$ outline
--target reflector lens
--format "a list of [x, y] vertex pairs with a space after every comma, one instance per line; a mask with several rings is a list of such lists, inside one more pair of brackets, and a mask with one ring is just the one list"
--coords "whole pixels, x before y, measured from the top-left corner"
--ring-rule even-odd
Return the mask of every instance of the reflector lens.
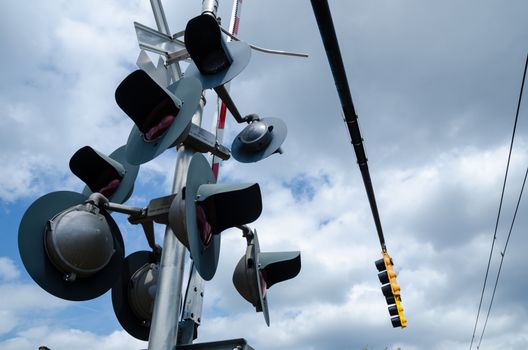
[[393, 294], [392, 289], [390, 284], [386, 284], [381, 287], [383, 294], [386, 298], [393, 296]]
[[390, 282], [389, 277], [387, 271], [383, 271], [379, 273], [378, 272], [378, 277], [380, 281], [382, 284], [386, 284]]
[[402, 323], [401, 322], [400, 317], [394, 317], [392, 318], [391, 319], [392, 325], [394, 328], [401, 327], [402, 327]]
[[[143, 118], [140, 120], [134, 120], [139, 129], [145, 136], [147, 139], [147, 134], [151, 134], [152, 139], [157, 135], [161, 135], [172, 123], [180, 110], [168, 96], [163, 96], [161, 100], [156, 101], [155, 105], [151, 107], [151, 110], [143, 111]], [[159, 96], [155, 97], [159, 99]]]
[[101, 193], [107, 197], [113, 195], [118, 188], [121, 180], [123, 179], [124, 169], [117, 168], [102, 157], [99, 153], [89, 146], [85, 146], [80, 149], [74, 154], [70, 160], [70, 170], [84, 182], [85, 182], [91, 191]]
[[168, 115], [164, 117], [163, 117], [160, 122], [148, 130], [145, 134], [145, 139], [148, 141], [154, 140], [160, 136], [171, 126], [175, 119], [176, 119], [174, 115]]
[[386, 268], [385, 264], [384, 259], [380, 259], [375, 262], [376, 268], [379, 270], [377, 271], [382, 271], [386, 269]]
[[99, 193], [103, 194], [107, 198], [113, 195], [117, 189], [118, 189], [121, 182], [121, 180], [117, 179], [115, 179], [111, 181], [107, 185], [99, 190]]
[[267, 289], [266, 276], [266, 272], [263, 270], [258, 270], [259, 275], [259, 279], [261, 292], [262, 298], [264, 298], [266, 294]]
[[392, 305], [388, 307], [389, 314], [392, 316], [398, 316], [398, 309], [397, 305]]
[[200, 236], [201, 241], [204, 246], [208, 246], [211, 241], [212, 235], [212, 228], [208, 221], [207, 220], [206, 214], [204, 210], [201, 205], [196, 205], [196, 220]]

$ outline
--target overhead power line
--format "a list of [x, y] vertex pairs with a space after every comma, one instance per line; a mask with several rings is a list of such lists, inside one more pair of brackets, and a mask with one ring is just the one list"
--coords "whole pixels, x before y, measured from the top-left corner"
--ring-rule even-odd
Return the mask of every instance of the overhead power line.
[[505, 245], [503, 250], [501, 253], [501, 259], [499, 267], [497, 274], [493, 291], [489, 306], [487, 313], [486, 318], [478, 344], [476, 349], [479, 349], [484, 335], [490, 314], [491, 309], [493, 304], [494, 298], [498, 283], [503, 264], [504, 259], [514, 224], [520, 203], [525, 185], [528, 174], [528, 168], [527, 168], [516, 206], [514, 214]]
[[[527, 54], [524, 70], [518, 101], [517, 109], [513, 128], [509, 151], [506, 169], [503, 183], [499, 206], [496, 220], [493, 238], [488, 261], [486, 269], [485, 276], [480, 298], [477, 314], [469, 349], [471, 350], [475, 336], [477, 326], [482, 305], [483, 298], [486, 286], [489, 273], [490, 266], [497, 234], [498, 225], [500, 218], [503, 201], [510, 163], [513, 145], [515, 137], [516, 130], [520, 108], [521, 103], [523, 94], [523, 88], [525, 83], [526, 73], [528, 65], [528, 56]], [[502, 259], [501, 264], [502, 266]], [[521, 192], [522, 195], [522, 189]], [[491, 309], [491, 303], [490, 306]]]

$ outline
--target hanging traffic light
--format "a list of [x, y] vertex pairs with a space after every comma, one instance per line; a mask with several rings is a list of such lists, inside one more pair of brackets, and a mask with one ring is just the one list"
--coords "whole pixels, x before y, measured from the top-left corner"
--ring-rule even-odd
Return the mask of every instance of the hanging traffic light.
[[33, 280], [49, 293], [63, 299], [78, 301], [96, 298], [110, 289], [120, 271], [124, 256], [124, 244], [119, 228], [108, 212], [99, 208], [88, 201], [86, 196], [75, 192], [61, 191], [50, 193], [36, 200], [26, 211], [19, 227], [18, 245], [21, 258], [26, 269]]
[[226, 43], [222, 36], [221, 29], [216, 19], [211, 14], [203, 14], [190, 20], [187, 24], [185, 31], [185, 46], [193, 62], [190, 64], [185, 73], [185, 77], [197, 77], [201, 82], [204, 89], [216, 88], [227, 83], [235, 77], [248, 65], [251, 55], [251, 50], [248, 44], [241, 41], [233, 41]]
[[237, 161], [245, 163], [256, 162], [265, 158], [275, 153], [282, 153], [280, 147], [286, 138], [287, 132], [286, 124], [280, 119], [274, 118], [268, 118], [260, 119], [255, 115], [251, 115], [252, 119], [248, 125], [234, 138], [231, 149], [233, 156]]
[[115, 95], [116, 101], [120, 108], [134, 121], [135, 125], [129, 136], [126, 147], [126, 160], [132, 164], [142, 164], [153, 159], [168, 148], [183, 141], [189, 131], [192, 118], [199, 105], [202, 92], [202, 85], [198, 79], [191, 77], [182, 78], [166, 88], [161, 86], [155, 81], [143, 70], [136, 70], [124, 79], [116, 90]]
[[396, 279], [396, 274], [393, 268], [393, 264], [392, 260], [386, 251], [382, 251], [383, 258], [376, 261], [375, 264], [379, 272], [378, 277], [382, 285], [382, 292], [387, 302], [389, 313], [391, 317], [391, 322], [394, 328], [398, 327], [405, 328], [407, 324], [406, 318], [403, 313], [403, 308], [401, 304], [401, 298], [400, 287]]
[[95, 150], [89, 146], [84, 146], [75, 153], [70, 160], [69, 164], [71, 171], [87, 185], [82, 194], [88, 196], [94, 192], [98, 192], [102, 194], [111, 201], [117, 203], [123, 203], [131, 196], [136, 178], [139, 170], [139, 165], [131, 165], [125, 159], [125, 146], [120, 147], [108, 156], [105, 155]]
[[196, 153], [192, 157], [188, 167], [185, 186], [176, 196], [169, 213], [169, 224], [179, 239], [189, 250], [197, 271], [204, 280], [211, 280], [217, 269], [220, 247], [220, 233], [228, 228], [246, 224], [254, 221], [260, 216], [262, 209], [262, 202], [260, 190], [258, 183], [248, 184], [216, 184], [211, 167], [206, 158], [201, 153]]
[[122, 327], [131, 335], [136, 338], [142, 340], [148, 341], [153, 308], [158, 283], [159, 257], [156, 257], [154, 253], [147, 251], [137, 251], [125, 258], [121, 274], [119, 274], [117, 282], [112, 289], [112, 304], [117, 318]]
[[254, 306], [257, 312], [263, 312], [264, 317], [267, 325], [270, 325], [267, 297], [267, 291], [272, 285], [295, 277], [300, 272], [301, 266], [300, 251], [286, 252], [261, 252], [256, 231], [247, 230], [245, 233], [248, 244], [246, 253], [239, 261], [234, 271], [233, 278], [233, 283], [238, 292], [248, 301]]

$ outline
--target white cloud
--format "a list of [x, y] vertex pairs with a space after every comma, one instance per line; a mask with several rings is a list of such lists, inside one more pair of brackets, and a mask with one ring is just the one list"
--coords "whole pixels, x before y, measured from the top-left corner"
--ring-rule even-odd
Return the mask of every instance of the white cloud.
[[20, 273], [11, 259], [6, 257], [0, 257], [0, 279], [5, 280], [11, 280], [15, 279], [19, 277]]
[[142, 349], [146, 348], [146, 343], [132, 338], [125, 331], [116, 331], [106, 335], [97, 335], [93, 333], [74, 329], [56, 329], [43, 326], [28, 329], [19, 333], [14, 337], [0, 342], [0, 348], [8, 350], [31, 349], [36, 348], [41, 345], [45, 345], [54, 350], [68, 350], [75, 349], [100, 350]]
[[0, 257], [0, 297], [0, 337], [24, 325], [32, 323], [47, 313], [53, 314], [55, 312], [65, 309], [71, 303], [52, 296], [41, 289], [34, 283], [28, 283], [20, 280], [20, 272], [11, 259], [6, 257]]

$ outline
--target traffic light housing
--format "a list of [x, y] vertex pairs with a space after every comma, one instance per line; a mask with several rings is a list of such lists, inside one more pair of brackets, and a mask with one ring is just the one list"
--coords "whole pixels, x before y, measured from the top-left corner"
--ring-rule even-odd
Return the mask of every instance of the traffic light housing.
[[382, 251], [383, 258], [376, 261], [375, 264], [379, 272], [378, 277], [382, 285], [381, 290], [387, 302], [389, 313], [391, 317], [391, 322], [394, 328], [398, 327], [405, 328], [407, 324], [406, 318], [403, 313], [403, 308], [401, 304], [401, 298], [400, 287], [396, 279], [397, 275], [393, 268], [393, 264], [392, 260], [386, 251]]
[[108, 212], [100, 209], [90, 203], [86, 203], [88, 197], [75, 192], [60, 191], [50, 193], [37, 199], [26, 211], [19, 226], [18, 246], [22, 261], [28, 273], [37, 284], [49, 293], [63, 299], [77, 301], [93, 299], [103, 294], [111, 288], [119, 272], [124, 258], [124, 244], [119, 228]]
[[169, 225], [178, 238], [189, 250], [197, 271], [204, 280], [211, 280], [217, 270], [220, 248], [220, 233], [227, 228], [239, 226], [252, 222], [258, 218], [262, 211], [262, 202], [259, 184], [215, 184], [215, 179], [210, 165], [205, 157], [199, 153], [195, 153], [191, 159], [188, 166], [185, 186], [177, 195], [171, 206], [169, 213]]
[[138, 251], [126, 257], [121, 272], [118, 276], [117, 282], [112, 289], [112, 303], [115, 315], [124, 330], [134, 337], [141, 340], [147, 341], [149, 337], [153, 306], [158, 285], [159, 259], [154, 253], [147, 251]]
[[233, 273], [233, 283], [239, 294], [254, 306], [257, 312], [263, 312], [266, 323], [269, 327], [270, 323], [267, 296], [267, 291], [272, 285], [296, 277], [300, 271], [301, 267], [301, 259], [299, 251], [285, 252], [261, 252], [256, 231], [250, 231], [247, 237], [248, 244], [245, 255], [241, 257]]
[[241, 41], [233, 41], [226, 43], [222, 36], [221, 29], [216, 19], [211, 14], [203, 14], [192, 19], [187, 23], [185, 31], [185, 46], [193, 62], [190, 64], [185, 73], [185, 77], [197, 77], [201, 82], [204, 89], [216, 88], [227, 83], [235, 77], [248, 65], [251, 55], [251, 50], [248, 44]]
[[165, 88], [161, 86], [155, 81], [143, 70], [136, 70], [124, 79], [117, 88], [115, 94], [116, 101], [120, 108], [136, 123], [129, 136], [126, 147], [126, 160], [131, 164], [143, 164], [155, 158], [168, 148], [182, 142], [189, 132], [192, 117], [198, 108], [202, 92], [202, 85], [198, 79], [191, 77], [185, 77]]
[[256, 162], [265, 158], [277, 152], [281, 152], [280, 147], [286, 138], [287, 132], [286, 124], [280, 119], [276, 118], [267, 118], [259, 119], [257, 118], [249, 123], [235, 138], [232, 144], [231, 150], [234, 158], [238, 161], [244, 163]]
[[88, 196], [94, 192], [99, 192], [109, 199], [109, 201], [121, 204], [125, 202], [131, 195], [134, 187], [134, 183], [139, 170], [139, 165], [133, 165], [127, 162], [125, 158], [125, 146], [120, 147], [108, 156], [101, 153], [89, 146], [85, 146], [74, 153], [70, 160], [69, 164], [71, 171], [87, 185], [83, 191], [84, 195]]

